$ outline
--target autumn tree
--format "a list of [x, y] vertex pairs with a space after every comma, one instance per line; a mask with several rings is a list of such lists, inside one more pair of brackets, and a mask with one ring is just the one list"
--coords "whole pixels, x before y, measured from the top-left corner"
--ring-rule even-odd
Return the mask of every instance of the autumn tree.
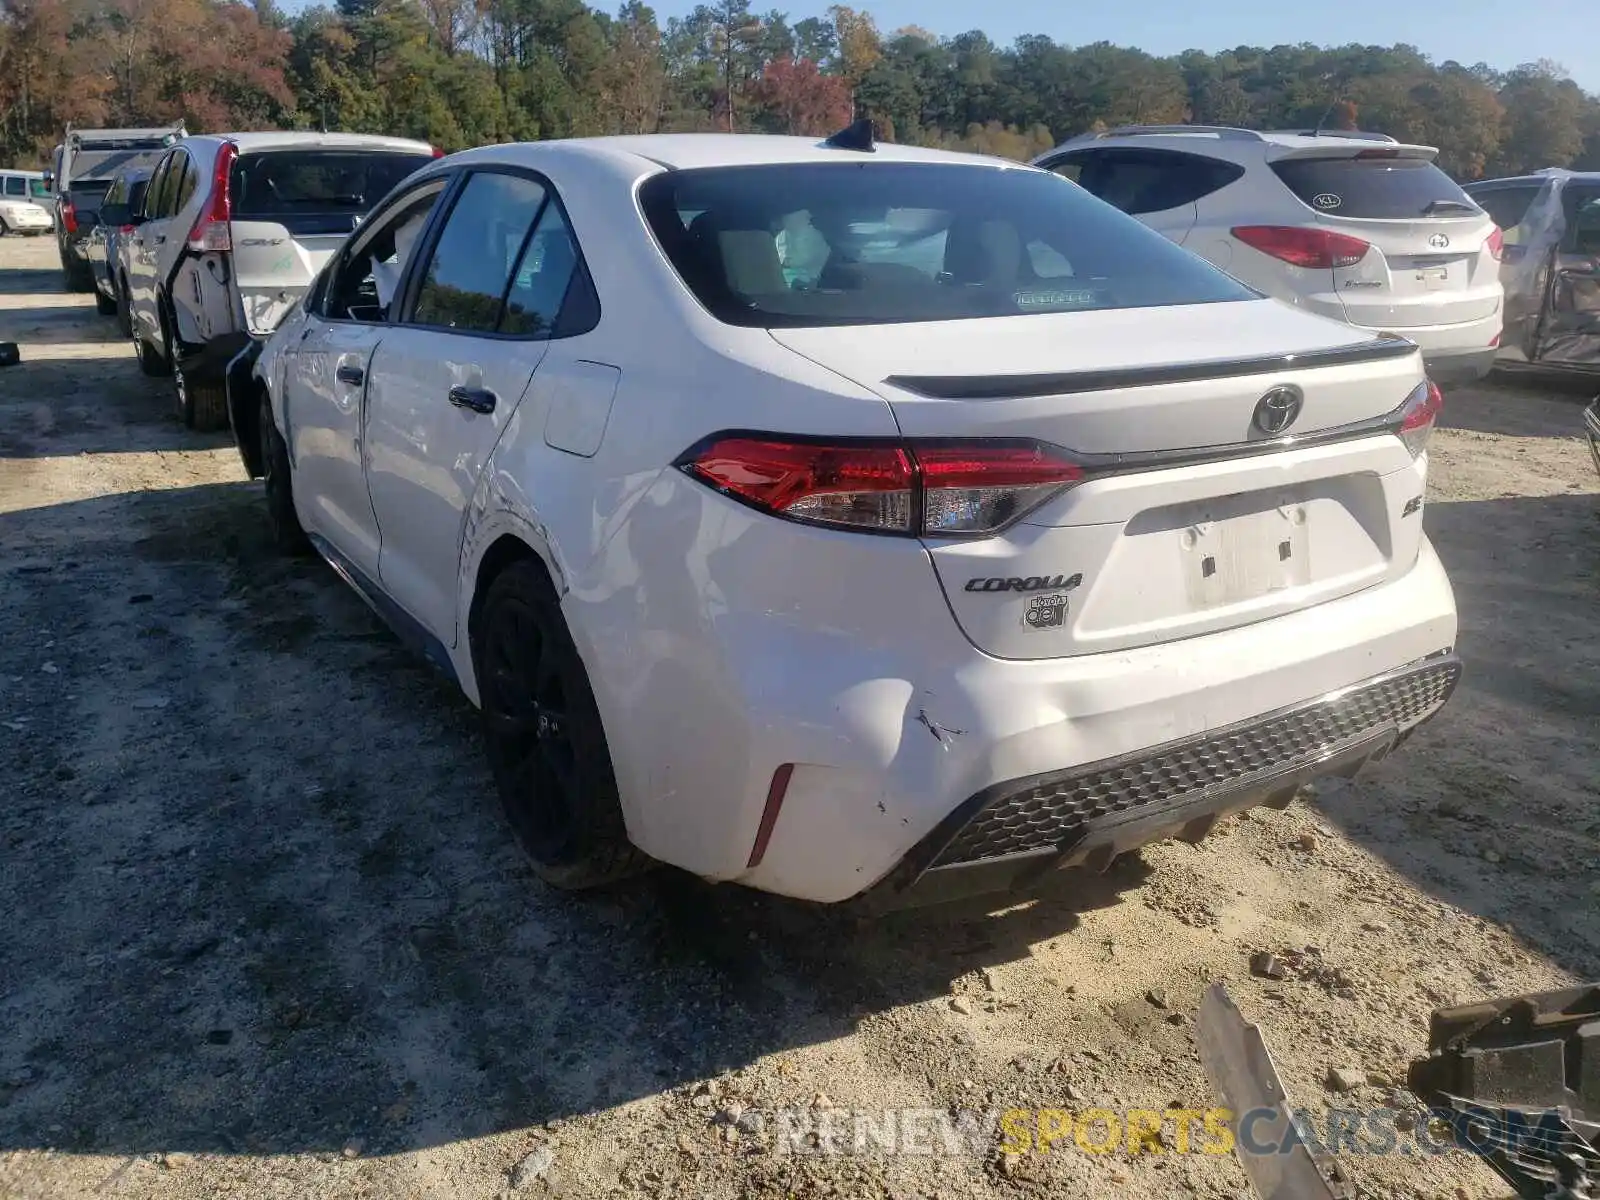
[[811, 135], [829, 134], [849, 123], [852, 111], [848, 83], [843, 77], [822, 74], [817, 64], [809, 59], [794, 59], [785, 57], [768, 64], [756, 89], [756, 99], [777, 118], [776, 132]]

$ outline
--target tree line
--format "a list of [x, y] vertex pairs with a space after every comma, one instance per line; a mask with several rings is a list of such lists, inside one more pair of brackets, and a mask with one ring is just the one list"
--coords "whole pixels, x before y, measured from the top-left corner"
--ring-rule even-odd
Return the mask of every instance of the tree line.
[[449, 150], [490, 143], [584, 135], [716, 130], [825, 134], [865, 114], [892, 140], [1026, 159], [1075, 134], [1124, 124], [1193, 122], [1267, 128], [1358, 128], [1439, 147], [1441, 166], [1461, 179], [1563, 166], [1600, 168], [1600, 97], [1587, 93], [1549, 60], [1509, 69], [1434, 61], [1415, 46], [1275, 46], [1161, 57], [1107, 43], [1073, 47], [1036, 34], [999, 47], [978, 30], [943, 38], [915, 26], [882, 33], [869, 13], [838, 5], [804, 18], [750, 8], [750, 0], [717, 0], [663, 24], [641, 0], [626, 0], [613, 16], [576, 0], [342, 0], [289, 16], [265, 0], [0, 0], [0, 163], [42, 165], [68, 121], [81, 127], [159, 124], [182, 117], [191, 131], [280, 127], [379, 132], [421, 138]]

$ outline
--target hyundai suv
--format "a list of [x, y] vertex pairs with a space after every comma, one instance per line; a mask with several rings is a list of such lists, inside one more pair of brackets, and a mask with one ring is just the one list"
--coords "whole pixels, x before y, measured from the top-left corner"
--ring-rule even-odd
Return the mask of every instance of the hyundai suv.
[[397, 138], [342, 134], [275, 132], [191, 136], [173, 146], [154, 168], [139, 213], [129, 215], [125, 298], [135, 351], [146, 374], [173, 374], [181, 414], [191, 428], [214, 429], [227, 426], [224, 373], [229, 360], [253, 338], [264, 337], [303, 295], [312, 278], [367, 213], [398, 182], [439, 155], [429, 144]]
[[1128, 127], [1073, 139], [1036, 160], [1267, 295], [1360, 328], [1403, 336], [1421, 346], [1429, 374], [1438, 382], [1470, 381], [1488, 374], [1501, 336], [1503, 293], [1499, 277], [1502, 235], [1488, 215], [1434, 163], [1435, 148], [1401, 144], [1385, 135], [1347, 131], [1265, 132], [1233, 128], [1181, 125]]
[[249, 379], [257, 427], [240, 445], [282, 545], [309, 544], [481, 709], [489, 762], [511, 826], [545, 880], [572, 888], [611, 880], [650, 860], [808, 900], [893, 905], [964, 892], [1023, 889], [1058, 867], [1097, 866], [1158, 837], [1203, 838], [1222, 813], [1288, 799], [1303, 782], [1379, 760], [1445, 703], [1459, 672], [1453, 592], [1422, 528], [1428, 437], [1442, 401], [1413, 342], [1354, 329], [1264, 297], [1051, 173], [997, 160], [881, 144], [855, 126], [830, 139], [678, 134], [495, 146], [448, 157], [408, 179], [348, 241], [261, 351]]

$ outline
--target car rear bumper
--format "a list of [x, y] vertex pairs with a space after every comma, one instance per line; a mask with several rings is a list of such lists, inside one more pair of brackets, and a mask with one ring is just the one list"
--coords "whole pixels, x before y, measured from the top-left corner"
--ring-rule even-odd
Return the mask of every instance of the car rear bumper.
[[1354, 777], [1385, 756], [1415, 728], [1441, 710], [1459, 680], [1461, 664], [1453, 654], [1442, 653], [1297, 705], [1248, 719], [1230, 727], [1108, 761], [994, 785], [971, 798], [925, 839], [875, 890], [871, 898], [884, 907], [901, 907], [997, 891], [1025, 889], [1052, 871], [1078, 866], [1102, 870], [1120, 854], [1169, 836], [1198, 842], [1221, 816], [1262, 804], [1286, 805], [1300, 785], [1327, 776]]
[[914, 685], [869, 645], [844, 662], [796, 661], [787, 692], [773, 692], [771, 668], [760, 670], [765, 689], [748, 689], [735, 722], [727, 707], [697, 741], [742, 784], [731, 794], [673, 792], [657, 798], [652, 825], [702, 829], [702, 837], [642, 849], [705, 875], [821, 902], [843, 901], [873, 888], [872, 902], [1010, 888], [1063, 863], [1098, 863], [1166, 835], [1201, 833], [1217, 815], [1282, 796], [1310, 778], [1355, 770], [1435, 712], [1454, 685], [1455, 606], [1450, 584], [1426, 541], [1415, 567], [1395, 581], [1288, 615], [1176, 642], [1127, 651], [1049, 660], [1000, 660], [981, 654], [964, 642], [914, 663]]

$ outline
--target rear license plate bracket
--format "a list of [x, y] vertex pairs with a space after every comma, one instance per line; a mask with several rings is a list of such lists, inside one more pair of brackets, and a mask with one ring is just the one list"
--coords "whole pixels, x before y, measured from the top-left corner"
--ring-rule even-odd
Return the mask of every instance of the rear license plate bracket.
[[1181, 568], [1192, 607], [1204, 609], [1253, 600], [1270, 593], [1303, 586], [1311, 581], [1310, 522], [1305, 504], [1289, 502], [1270, 509], [1213, 520], [1200, 520], [1177, 531]]

